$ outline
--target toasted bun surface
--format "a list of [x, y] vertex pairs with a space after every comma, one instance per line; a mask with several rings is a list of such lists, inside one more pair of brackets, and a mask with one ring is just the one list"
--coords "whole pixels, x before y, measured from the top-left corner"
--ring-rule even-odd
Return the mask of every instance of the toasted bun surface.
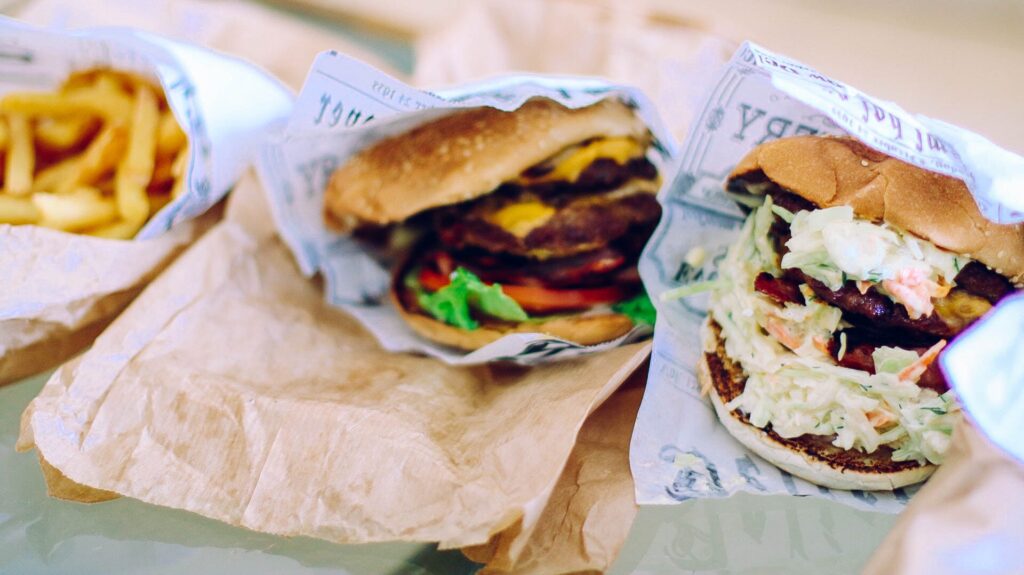
[[606, 99], [585, 108], [569, 109], [548, 99], [531, 99], [513, 113], [485, 107], [456, 112], [397, 136], [382, 140], [357, 154], [333, 174], [325, 193], [325, 206], [330, 217], [344, 228], [358, 221], [381, 224], [401, 221], [424, 210], [476, 198], [492, 191], [501, 184], [568, 147], [594, 137], [632, 137], [645, 142], [649, 137], [646, 126], [630, 108], [618, 100]]
[[925, 170], [878, 152], [851, 138], [797, 136], [768, 142], [753, 149], [743, 158], [730, 175], [730, 179], [762, 172], [769, 180], [823, 208], [849, 204], [861, 218], [886, 222], [930, 241], [936, 245], [979, 261], [1018, 284], [1024, 281], [1024, 224], [999, 225], [984, 218], [965, 184], [960, 180]]
[[613, 313], [585, 316], [561, 316], [542, 322], [524, 322], [516, 324], [485, 324], [474, 330], [468, 330], [446, 324], [431, 317], [405, 309], [393, 288], [391, 295], [392, 302], [401, 317], [421, 336], [435, 342], [469, 351], [478, 349], [512, 333], [542, 333], [582, 345], [594, 345], [611, 340], [626, 334], [633, 328], [633, 322], [629, 317], [618, 313]]
[[918, 464], [912, 461], [895, 462], [891, 458], [892, 450], [884, 446], [869, 454], [854, 450], [845, 450], [831, 444], [832, 437], [807, 435], [790, 439], [782, 438], [772, 431], [754, 427], [739, 410], [731, 411], [724, 405], [742, 393], [747, 378], [741, 367], [727, 356], [718, 326], [709, 317], [702, 329], [702, 339], [705, 352], [698, 366], [698, 377], [703, 388], [710, 388], [711, 401], [720, 420], [731, 435], [738, 441], [764, 459], [795, 476], [825, 487], [849, 490], [891, 490], [923, 481], [935, 470], [935, 466]]

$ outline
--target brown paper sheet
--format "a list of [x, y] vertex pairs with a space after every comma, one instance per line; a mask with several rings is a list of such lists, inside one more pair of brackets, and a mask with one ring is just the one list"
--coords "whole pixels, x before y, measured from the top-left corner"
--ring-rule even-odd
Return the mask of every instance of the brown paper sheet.
[[666, 124], [679, 141], [686, 136], [690, 121], [703, 98], [705, 89], [734, 51], [735, 44], [705, 31], [698, 22], [666, 19], [649, 9], [646, 3], [581, 0], [523, 0], [515, 2], [483, 0], [467, 4], [448, 25], [417, 40], [414, 79], [417, 85], [432, 87], [516, 71], [599, 76], [641, 88], [656, 104]]
[[286, 247], [272, 235], [262, 192], [250, 176], [235, 190], [227, 221], [215, 227], [154, 281], [78, 360], [58, 370], [25, 412], [19, 448], [37, 447], [42, 457], [74, 483], [196, 513], [252, 529], [282, 535], [307, 535], [339, 542], [438, 541], [445, 547], [480, 544], [517, 521], [530, 531], [546, 504], [587, 415], [612, 393], [649, 353], [649, 344], [637, 344], [590, 357], [530, 369], [497, 365], [457, 369], [420, 356], [387, 354], [354, 320], [325, 304], [318, 286], [298, 273]]
[[0, 307], [4, 312], [0, 325], [0, 384], [12, 382], [32, 374], [51, 369], [89, 345], [94, 337], [137, 295], [142, 286], [163, 269], [179, 252], [213, 222], [213, 214], [196, 221], [189, 222], [156, 239], [139, 242], [112, 241], [66, 233], [33, 226], [0, 226], [0, 297]]
[[567, 464], [538, 522], [532, 530], [524, 530], [521, 525], [516, 525], [496, 536], [486, 545], [462, 550], [470, 559], [486, 564], [481, 574], [513, 573], [522, 574], [602, 572], [610, 568], [626, 540], [637, 513], [629, 464], [629, 445], [636, 416], [643, 394], [648, 367], [646, 363], [635, 371], [621, 388], [587, 419]]
[[951, 447], [943, 464], [915, 496], [865, 568], [864, 575], [900, 574], [905, 575], [951, 575], [969, 572], [1003, 574], [1024, 572], [1024, 556], [1021, 552], [1024, 536], [1024, 465], [1014, 460], [995, 446], [970, 424], [964, 423], [955, 431]]

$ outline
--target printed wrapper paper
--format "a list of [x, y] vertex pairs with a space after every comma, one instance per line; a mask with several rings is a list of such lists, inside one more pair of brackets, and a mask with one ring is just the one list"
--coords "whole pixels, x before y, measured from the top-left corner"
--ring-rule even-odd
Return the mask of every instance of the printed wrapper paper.
[[628, 455], [630, 438], [647, 376], [649, 365], [645, 364], [634, 372], [623, 386], [587, 419], [578, 437], [577, 442], [539, 521], [532, 531], [525, 531], [518, 524], [497, 535], [486, 545], [462, 550], [470, 559], [486, 564], [481, 574], [514, 573], [518, 575], [562, 573], [602, 572], [610, 568], [627, 538], [637, 513]]
[[418, 351], [454, 365], [468, 365], [500, 360], [526, 364], [568, 358], [616, 347], [650, 334], [649, 327], [639, 327], [616, 340], [593, 346], [583, 346], [544, 334], [510, 334], [469, 354], [424, 340], [411, 330], [389, 302], [390, 270], [362, 249], [352, 237], [329, 230], [324, 222], [323, 191], [332, 173], [354, 153], [380, 139], [401, 133], [460, 108], [489, 106], [508, 111], [518, 108], [531, 97], [544, 96], [576, 109], [613, 96], [634, 105], [655, 136], [650, 159], [663, 170], [674, 154], [675, 143], [645, 96], [635, 89], [586, 78], [532, 76], [510, 76], [442, 91], [429, 92], [417, 90], [361, 62], [330, 51], [317, 57], [296, 103], [295, 112], [285, 128], [264, 146], [258, 166], [282, 238], [292, 251], [304, 275], [322, 274], [326, 301], [356, 317], [389, 351]]
[[[876, 149], [919, 166], [965, 180], [986, 216], [1004, 222], [1019, 221], [1023, 212], [1020, 193], [1010, 199], [1001, 193], [1023, 160], [966, 131], [924, 117], [911, 115], [892, 103], [880, 101], [803, 65], [749, 43], [743, 45], [712, 88], [679, 157], [678, 167], [665, 196], [666, 211], [640, 261], [641, 276], [659, 311], [650, 378], [631, 446], [631, 462], [639, 503], [675, 503], [697, 497], [726, 497], [737, 491], [824, 497], [866, 509], [895, 512], [903, 508], [916, 487], [886, 492], [834, 491], [797, 479], [757, 457], [731, 438], [700, 391], [694, 369], [700, 357], [699, 326], [706, 315], [707, 295], [660, 303], [657, 295], [677, 286], [716, 277], [716, 266], [735, 238], [744, 216], [722, 191], [724, 181], [737, 162], [754, 146], [775, 138], [800, 134], [850, 134]], [[699, 245], [708, 254], [699, 268], [685, 262], [688, 252]]]
[[167, 268], [79, 358], [59, 369], [24, 413], [19, 448], [37, 447], [39, 455], [65, 478], [57, 493], [74, 495], [73, 484], [190, 511], [238, 526], [280, 535], [305, 535], [346, 543], [395, 540], [440, 542], [443, 547], [478, 545], [515, 523], [531, 531], [550, 497], [586, 417], [618, 387], [649, 354], [649, 344], [635, 344], [584, 357], [528, 368], [507, 364], [458, 367], [417, 355], [389, 353], [354, 319], [323, 301], [321, 287], [298, 271], [286, 246], [276, 237], [263, 194], [253, 178], [245, 178], [233, 193], [226, 218]]
[[420, 86], [450, 85], [510, 71], [597, 76], [640, 88], [654, 102], [670, 132], [680, 141], [687, 135], [691, 121], [702, 102], [706, 85], [714, 80], [736, 47], [734, 43], [706, 31], [699, 22], [670, 20], [656, 13], [648, 2], [631, 2], [560, 0], [521, 0], [513, 3], [500, 0], [481, 0], [462, 7], [445, 26], [416, 40], [416, 66], [413, 83]]
[[136, 72], [160, 81], [172, 110], [190, 140], [191, 154], [187, 171], [187, 191], [151, 218], [133, 241], [106, 240], [30, 226], [0, 225], [0, 276], [5, 278], [0, 289], [0, 384], [52, 367], [82, 349], [174, 256], [210, 223], [195, 219], [210, 210], [227, 192], [253, 153], [253, 145], [268, 123], [290, 113], [292, 96], [275, 80], [244, 62], [138, 31], [119, 29], [98, 29], [56, 33], [0, 18], [4, 56], [0, 61], [0, 95], [15, 90], [54, 90], [73, 70], [106, 67]]

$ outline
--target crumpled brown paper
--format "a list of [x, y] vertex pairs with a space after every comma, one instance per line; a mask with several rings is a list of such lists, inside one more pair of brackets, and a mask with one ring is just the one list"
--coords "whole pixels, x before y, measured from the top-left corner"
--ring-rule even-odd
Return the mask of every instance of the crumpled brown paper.
[[611, 566], [627, 538], [637, 512], [629, 463], [629, 445], [636, 416], [643, 394], [649, 364], [645, 364], [635, 371], [621, 388], [587, 419], [567, 464], [539, 520], [532, 530], [524, 530], [521, 525], [516, 525], [496, 536], [486, 545], [462, 550], [472, 560], [486, 564], [481, 574], [515, 573], [519, 574], [568, 573], [603, 571]]
[[906, 575], [936, 575], [972, 573], [1005, 574], [1024, 572], [1024, 519], [1024, 464], [1013, 459], [994, 445], [975, 428], [965, 422], [955, 431], [951, 447], [943, 464], [915, 496], [864, 570], [865, 575], [897, 574]]
[[515, 2], [485, 0], [466, 4], [448, 25], [417, 40], [414, 80], [418, 86], [434, 86], [459, 83], [488, 76], [515, 71], [599, 76], [641, 88], [654, 102], [670, 130], [681, 141], [687, 134], [690, 122], [705, 95], [706, 88], [735, 49], [735, 44], [705, 30], [699, 22], [667, 19], [654, 11], [645, 3], [584, 0], [523, 0]]
[[24, 413], [19, 449], [35, 446], [43, 458], [71, 482], [193, 512], [252, 529], [282, 535], [308, 535], [338, 542], [439, 541], [443, 547], [476, 545], [517, 521], [530, 530], [541, 515], [587, 415], [615, 390], [648, 354], [649, 344], [637, 344], [582, 359], [531, 368], [495, 365], [458, 369], [420, 356], [385, 353], [356, 321], [324, 303], [318, 286], [300, 275], [286, 248], [274, 235], [262, 192], [250, 176], [234, 192], [226, 221], [216, 226], [154, 281], [79, 359], [59, 369]]
[[0, 304], [0, 384], [12, 382], [32, 374], [51, 369], [88, 346], [98, 333], [136, 296], [143, 286], [158, 273], [187, 245], [206, 229], [216, 216], [212, 213], [151, 240], [135, 242], [99, 239], [32, 226], [0, 226]]

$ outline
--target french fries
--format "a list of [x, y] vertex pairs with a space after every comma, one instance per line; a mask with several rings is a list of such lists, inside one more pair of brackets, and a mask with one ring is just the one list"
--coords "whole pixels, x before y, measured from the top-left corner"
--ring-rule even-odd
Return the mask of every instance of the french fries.
[[31, 224], [107, 238], [131, 239], [156, 212], [183, 193], [189, 150], [187, 138], [169, 108], [159, 87], [139, 76], [108, 70], [92, 70], [73, 74], [55, 93], [12, 92], [0, 97], [0, 224], [20, 225]]

